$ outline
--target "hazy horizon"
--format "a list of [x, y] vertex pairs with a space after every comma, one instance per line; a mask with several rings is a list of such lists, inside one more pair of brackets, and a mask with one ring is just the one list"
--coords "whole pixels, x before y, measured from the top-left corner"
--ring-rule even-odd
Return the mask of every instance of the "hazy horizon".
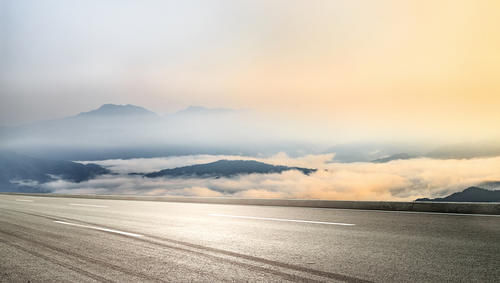
[[[6, 187], [18, 182], [35, 185], [48, 190], [98, 190], [109, 185], [111, 190], [119, 191], [128, 183], [165, 193], [197, 186], [197, 192], [217, 194], [233, 185], [232, 193], [282, 197], [412, 200], [417, 197], [461, 190], [470, 185], [499, 180], [497, 159], [500, 154], [500, 60], [499, 3], [492, 1], [322, 1], [230, 1], [226, 0], [208, 1], [62, 1], [6, 0], [0, 3], [0, 150], [28, 156], [4, 163], [6, 170], [19, 165], [22, 170], [2, 177]], [[263, 160], [276, 165], [275, 158], [301, 164], [304, 158], [319, 159], [318, 171], [312, 174], [251, 174], [236, 180], [231, 177], [204, 182], [200, 180], [152, 182], [126, 175], [94, 176], [94, 172], [107, 172], [102, 168], [89, 168], [69, 163], [90, 179], [53, 180], [47, 168], [29, 167], [26, 163], [51, 162], [34, 160], [94, 161], [106, 164], [118, 160], [143, 160], [154, 163], [160, 158], [196, 159], [200, 155]]]
[[[315, 127], [323, 136], [336, 142], [371, 141], [394, 139], [403, 142], [440, 142], [444, 143], [490, 141], [500, 141], [498, 106], [500, 102], [500, 57], [497, 51], [500, 47], [499, 20], [495, 13], [500, 7], [495, 1], [406, 1], [384, 1], [373, 3], [362, 1], [214, 1], [185, 1], [181, 3], [169, 1], [109, 1], [105, 3], [90, 1], [7, 1], [1, 1], [0, 39], [3, 43], [0, 52], [0, 84], [1, 88], [0, 125], [11, 125], [63, 117], [96, 108], [105, 103], [140, 105], [158, 113], [170, 113], [192, 105], [252, 110], [270, 117], [284, 117], [292, 129], [298, 124]], [[305, 134], [297, 131], [296, 136]]]

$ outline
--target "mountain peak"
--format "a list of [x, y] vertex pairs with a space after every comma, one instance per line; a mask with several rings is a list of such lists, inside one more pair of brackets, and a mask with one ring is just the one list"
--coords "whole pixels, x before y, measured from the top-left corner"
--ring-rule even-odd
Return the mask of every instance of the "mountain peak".
[[97, 109], [86, 112], [81, 113], [76, 116], [83, 116], [87, 117], [94, 116], [156, 116], [155, 113], [144, 108], [139, 106], [128, 104], [124, 105], [110, 104], [104, 104]]
[[468, 193], [475, 192], [480, 192], [489, 191], [487, 190], [479, 187], [473, 186], [466, 188], [463, 192], [463, 193], [466, 192], [470, 192]]

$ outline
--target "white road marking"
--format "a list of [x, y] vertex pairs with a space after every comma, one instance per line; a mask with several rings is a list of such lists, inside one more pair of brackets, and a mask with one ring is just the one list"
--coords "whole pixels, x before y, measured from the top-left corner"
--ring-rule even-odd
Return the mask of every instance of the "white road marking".
[[76, 206], [94, 207], [105, 208], [106, 208], [109, 206], [99, 205], [86, 204], [74, 203], [69, 203], [69, 205]]
[[62, 221], [53, 221], [56, 223], [73, 226], [84, 228], [92, 229], [102, 231], [115, 233], [128, 236], [135, 237], [143, 237], [143, 235], [127, 232], [101, 227], [94, 226], [84, 225], [73, 223], [66, 222]]
[[23, 199], [16, 199], [16, 201], [25, 202], [33, 202], [33, 200]]
[[208, 214], [211, 216], [223, 217], [236, 218], [246, 219], [261, 220], [275, 221], [290, 222], [306, 223], [319, 224], [334, 225], [349, 226], [353, 226], [356, 224], [344, 223], [328, 222], [316, 221], [302, 220], [290, 219], [270, 218], [262, 217], [242, 216], [229, 215], [221, 214]]
[[425, 214], [432, 215], [453, 216], [469, 216], [490, 217], [500, 217], [500, 215], [490, 214], [477, 214], [457, 213], [435, 212], [431, 212], [409, 211], [400, 211], [382, 210], [378, 210], [372, 209], [374, 210], [366, 209], [355, 209], [345, 208], [347, 209], [339, 208], [313, 208], [311, 209], [327, 210], [348, 211], [372, 212], [385, 213], [391, 213], [412, 214]]
[[479, 216], [496, 217], [500, 217], [500, 215], [486, 214], [474, 214], [458, 213], [454, 213], [428, 212], [408, 211], [382, 211], [376, 210], [379, 212], [387, 212], [400, 213], [415, 214], [419, 214], [438, 215], [459, 216]]

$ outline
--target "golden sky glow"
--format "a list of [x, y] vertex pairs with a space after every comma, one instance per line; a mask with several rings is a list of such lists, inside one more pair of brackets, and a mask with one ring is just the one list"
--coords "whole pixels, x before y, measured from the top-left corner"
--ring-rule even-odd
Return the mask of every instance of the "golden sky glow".
[[[287, 114], [301, 121], [314, 121], [346, 136], [359, 137], [385, 134], [438, 139], [499, 138], [500, 110], [500, 1], [382, 1], [187, 1], [182, 4], [154, 2], [140, 3], [106, 3], [98, 13], [88, 7], [58, 3], [55, 10], [9, 1], [8, 27], [2, 33], [10, 35], [10, 64], [1, 70], [5, 89], [2, 121], [17, 122], [15, 115], [37, 103], [37, 99], [67, 101], [68, 107], [59, 116], [75, 112], [77, 107], [91, 107], [110, 102], [139, 104], [159, 112], [173, 111], [189, 105], [248, 108], [270, 113]], [[38, 32], [56, 40], [49, 42], [37, 37], [30, 28], [51, 18]], [[55, 112], [48, 106], [31, 118], [47, 118]], [[41, 59], [52, 56], [58, 58], [49, 64]], [[81, 95], [98, 89], [100, 94]], [[113, 13], [118, 6], [122, 14]], [[24, 22], [29, 15], [32, 22]], [[63, 34], [70, 38], [57, 38]]]

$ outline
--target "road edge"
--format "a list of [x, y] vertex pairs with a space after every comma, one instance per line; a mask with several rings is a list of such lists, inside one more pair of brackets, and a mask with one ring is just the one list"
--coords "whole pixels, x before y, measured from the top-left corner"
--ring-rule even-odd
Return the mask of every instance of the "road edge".
[[218, 204], [245, 205], [274, 206], [301, 207], [323, 208], [346, 209], [371, 210], [399, 211], [420, 212], [450, 213], [471, 214], [479, 214], [500, 215], [500, 203], [469, 203], [447, 202], [402, 202], [380, 201], [354, 201], [320, 200], [288, 199], [257, 199], [235, 198], [213, 197], [181, 197], [122, 195], [87, 195], [65, 194], [8, 193], [2, 192], [0, 194], [45, 197], [81, 198], [92, 199], [131, 200], [140, 201], [151, 201], [170, 202], [193, 203]]

